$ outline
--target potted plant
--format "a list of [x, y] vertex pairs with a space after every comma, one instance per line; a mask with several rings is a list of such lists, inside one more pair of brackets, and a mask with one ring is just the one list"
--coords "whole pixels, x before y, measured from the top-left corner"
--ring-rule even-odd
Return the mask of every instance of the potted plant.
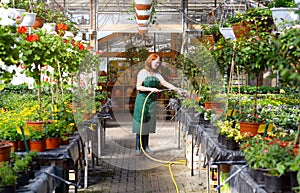
[[17, 178], [17, 186], [21, 186], [26, 185], [29, 183], [29, 162], [30, 160], [28, 158], [26, 159], [22, 157], [19, 155], [15, 155], [14, 161], [13, 164], [13, 168], [16, 173], [18, 177]]
[[31, 140], [29, 141], [30, 145], [30, 151], [34, 151], [43, 152], [44, 150], [45, 141], [44, 138], [44, 132], [42, 130], [38, 129], [34, 129], [30, 128], [30, 135], [27, 137]]
[[48, 10], [47, 12], [47, 10], [51, 8], [48, 8], [44, 2], [40, 0], [37, 0], [36, 2], [32, 4], [32, 8], [34, 13], [36, 13], [36, 16], [34, 24], [31, 26], [34, 28], [39, 28], [43, 27], [43, 25], [45, 22], [45, 18], [47, 15]]
[[0, 162], [0, 189], [3, 191], [14, 193], [16, 192], [16, 183], [17, 177], [13, 169], [9, 164], [9, 162]]
[[54, 120], [51, 122], [46, 123], [44, 128], [43, 128], [45, 136], [45, 144], [46, 144], [45, 148], [48, 149], [52, 149], [59, 148], [60, 143], [61, 139], [61, 130], [63, 127], [63, 121], [58, 120]]
[[234, 40], [235, 38], [234, 32], [232, 27], [231, 23], [230, 23], [226, 20], [225, 20], [220, 27], [220, 29], [219, 29], [221, 34], [223, 35], [225, 39], [230, 39]]
[[272, 11], [272, 15], [274, 20], [274, 22], [278, 30], [280, 31], [284, 30], [285, 27], [291, 26], [295, 24], [295, 21], [299, 20], [299, 14], [296, 12], [299, 10], [296, 5], [294, 0], [275, 0], [273, 6], [270, 10]]

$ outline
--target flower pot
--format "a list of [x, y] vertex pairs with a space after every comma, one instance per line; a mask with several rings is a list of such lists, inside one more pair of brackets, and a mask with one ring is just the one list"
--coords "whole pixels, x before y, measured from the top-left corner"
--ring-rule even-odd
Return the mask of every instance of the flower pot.
[[226, 148], [229, 150], [233, 150], [234, 151], [239, 150], [239, 145], [236, 141], [232, 139], [227, 139], [226, 137]]
[[135, 15], [136, 19], [141, 20], [148, 20], [150, 17], [150, 15], [139, 15], [136, 13]]
[[298, 155], [299, 147], [300, 145], [298, 144], [299, 145], [295, 145], [294, 148], [294, 154], [296, 158]]
[[8, 8], [8, 11], [9, 9], [12, 14], [12, 18], [17, 19], [18, 17], [22, 17], [22, 14], [26, 12], [26, 10], [24, 9]]
[[259, 184], [264, 184], [264, 172], [266, 172], [266, 169], [259, 169], [249, 168], [249, 173], [252, 178]]
[[33, 25], [32, 26], [34, 29], [38, 28], [42, 28], [44, 23], [45, 23], [45, 19], [41, 17], [36, 17], [36, 18]]
[[45, 147], [45, 142], [44, 140], [36, 141], [30, 140], [30, 151], [34, 151], [43, 152]]
[[26, 121], [26, 126], [31, 129], [34, 130], [38, 129], [36, 130], [42, 130], [45, 123], [44, 121]]
[[23, 186], [29, 184], [29, 173], [26, 171], [27, 172], [23, 171], [18, 171], [16, 172], [17, 176], [17, 187]]
[[0, 193], [16, 193], [16, 185], [8, 185], [10, 186], [3, 185], [5, 186], [0, 186]]
[[141, 10], [147, 10], [151, 8], [152, 4], [152, 0], [135, 0], [134, 3], [136, 9]]
[[233, 33], [233, 28], [232, 27], [230, 28], [220, 28], [220, 32], [224, 37], [226, 39], [230, 39], [234, 40], [235, 38], [234, 31]]
[[16, 141], [5, 141], [5, 143], [11, 145], [11, 151], [16, 152], [18, 149], [18, 142]]
[[292, 171], [290, 172], [289, 173], [290, 181], [291, 191], [292, 193], [296, 193], [297, 192], [292, 189], [299, 186], [297, 179], [297, 171]]
[[234, 34], [236, 38], [248, 37], [249, 35], [249, 33], [251, 29], [249, 25], [250, 24], [244, 23], [233, 23], [232, 26]]
[[251, 123], [243, 122], [239, 122], [240, 124], [240, 132], [241, 134], [245, 133], [249, 133], [255, 135], [257, 134], [258, 130], [260, 124], [259, 123], [255, 123], [249, 122]]
[[136, 19], [136, 21], [138, 25], [139, 26], [144, 27], [142, 26], [147, 27], [149, 24], [150, 20], [149, 19], [147, 20], [142, 20]]
[[299, 20], [299, 16], [297, 12], [298, 8], [290, 8], [284, 7], [280, 7], [278, 8], [271, 8], [273, 19], [275, 24], [279, 30], [280, 30], [287, 26], [291, 26], [296, 20]]
[[211, 109], [215, 108], [218, 109], [222, 109], [223, 105], [223, 103], [219, 102], [211, 102], [207, 101], [209, 102], [204, 102], [204, 105], [205, 109]]
[[144, 34], [148, 33], [149, 29], [149, 27], [147, 26], [138, 26], [138, 31], [140, 34]]
[[12, 147], [10, 144], [0, 143], [0, 162], [7, 161], [9, 162], [10, 160], [11, 147]]
[[10, 16], [10, 11], [7, 9], [0, 7], [0, 16], [1, 20], [0, 21], [0, 25], [5, 26], [11, 26], [16, 24], [15, 20], [11, 19]]
[[[18, 151], [26, 151], [26, 147], [24, 141], [22, 140], [18, 140]], [[27, 139], [26, 142], [28, 146], [29, 149], [29, 141], [31, 140]]]
[[277, 176], [275, 176], [264, 173], [265, 189], [268, 193], [282, 193], [283, 191], [283, 182], [281, 177]]
[[213, 45], [215, 43], [214, 39], [212, 35], [204, 35], [204, 40], [206, 40], [209, 44]]
[[150, 9], [140, 10], [139, 10], [135, 8], [135, 13], [140, 16], [150, 16], [152, 11], [152, 6]]
[[25, 12], [25, 16], [24, 16], [22, 21], [20, 25], [21, 26], [29, 27], [33, 25], [35, 21], [36, 17], [36, 13], [33, 13]]
[[61, 138], [61, 140], [60, 144], [63, 145], [68, 145], [70, 141], [70, 134], [63, 134], [64, 137]]
[[59, 148], [61, 139], [60, 137], [56, 137], [54, 138], [46, 138], [45, 143], [45, 148], [48, 149], [54, 149]]

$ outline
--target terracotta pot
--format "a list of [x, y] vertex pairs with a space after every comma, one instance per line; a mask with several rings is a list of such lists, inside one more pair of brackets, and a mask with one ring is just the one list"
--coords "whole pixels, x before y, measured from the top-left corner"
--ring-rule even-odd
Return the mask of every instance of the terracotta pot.
[[136, 12], [135, 17], [136, 15], [136, 19], [141, 20], [148, 20], [150, 17], [150, 15], [138, 15]]
[[27, 121], [26, 123], [27, 127], [33, 129], [31, 130], [39, 129], [37, 130], [42, 130], [45, 123], [44, 121], [35, 121], [37, 122], [33, 121]]
[[215, 43], [214, 39], [212, 35], [204, 35], [204, 39], [208, 41], [209, 43], [213, 45]]
[[56, 137], [54, 138], [46, 138], [45, 143], [45, 148], [48, 149], [54, 149], [59, 148], [61, 139], [60, 137]]
[[18, 142], [16, 141], [5, 141], [5, 143], [11, 145], [11, 151], [16, 152], [18, 149]]
[[34, 141], [30, 140], [30, 151], [34, 151], [43, 152], [45, 147], [45, 142], [44, 140], [38, 141]]
[[258, 131], [259, 125], [261, 124], [257, 123], [254, 123], [240, 122], [240, 131], [241, 135], [243, 133], [250, 133], [254, 135], [256, 135]]
[[296, 158], [298, 155], [298, 153], [300, 145], [298, 144], [299, 145], [295, 145], [294, 148], [294, 154]]
[[152, 4], [135, 4], [135, 8], [139, 10], [149, 10], [151, 8]]
[[134, 3], [136, 9], [141, 10], [146, 10], [151, 8], [152, 4], [152, 0], [135, 0]]
[[[18, 140], [18, 151], [26, 151], [26, 147], [24, 141], [20, 140]], [[30, 141], [31, 140], [27, 139], [26, 142], [28, 146], [29, 149], [29, 145]]]
[[235, 35], [236, 38], [248, 37], [249, 35], [249, 33], [251, 29], [249, 25], [250, 24], [244, 23], [233, 23], [232, 25], [233, 31]]
[[45, 19], [41, 17], [36, 17], [33, 25], [31, 26], [35, 29], [38, 28], [42, 28], [45, 22]]
[[218, 109], [222, 109], [223, 105], [223, 103], [219, 102], [214, 102], [206, 101], [208, 102], [204, 102], [204, 105], [205, 109], [210, 109], [214, 108]]
[[10, 144], [0, 143], [0, 162], [7, 161], [9, 162], [10, 160], [11, 147], [12, 147]]

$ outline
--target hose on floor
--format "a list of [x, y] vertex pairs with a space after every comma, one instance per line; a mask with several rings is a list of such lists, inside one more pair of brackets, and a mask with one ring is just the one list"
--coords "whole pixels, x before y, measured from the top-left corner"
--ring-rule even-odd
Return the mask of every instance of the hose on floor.
[[[142, 134], [143, 122], [145, 106], [147, 101], [149, 97], [153, 92], [153, 91], [149, 93], [145, 99], [142, 110], [142, 112], [140, 124], [140, 146], [143, 153], [150, 159], [159, 163], [168, 164], [170, 174], [173, 182], [176, 189], [176, 193], [179, 193], [178, 185], [177, 184], [173, 174], [171, 166], [174, 164], [186, 165], [186, 160], [184, 160], [170, 161], [157, 159], [149, 155], [144, 149], [142, 143]], [[171, 90], [169, 89], [163, 89], [166, 90]]]

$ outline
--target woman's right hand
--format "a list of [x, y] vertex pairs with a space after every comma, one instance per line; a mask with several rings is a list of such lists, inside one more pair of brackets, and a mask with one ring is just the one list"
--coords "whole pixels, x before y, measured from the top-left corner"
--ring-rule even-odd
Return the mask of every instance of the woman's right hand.
[[162, 91], [156, 88], [152, 88], [151, 87], [150, 92], [152, 92], [157, 93]]

